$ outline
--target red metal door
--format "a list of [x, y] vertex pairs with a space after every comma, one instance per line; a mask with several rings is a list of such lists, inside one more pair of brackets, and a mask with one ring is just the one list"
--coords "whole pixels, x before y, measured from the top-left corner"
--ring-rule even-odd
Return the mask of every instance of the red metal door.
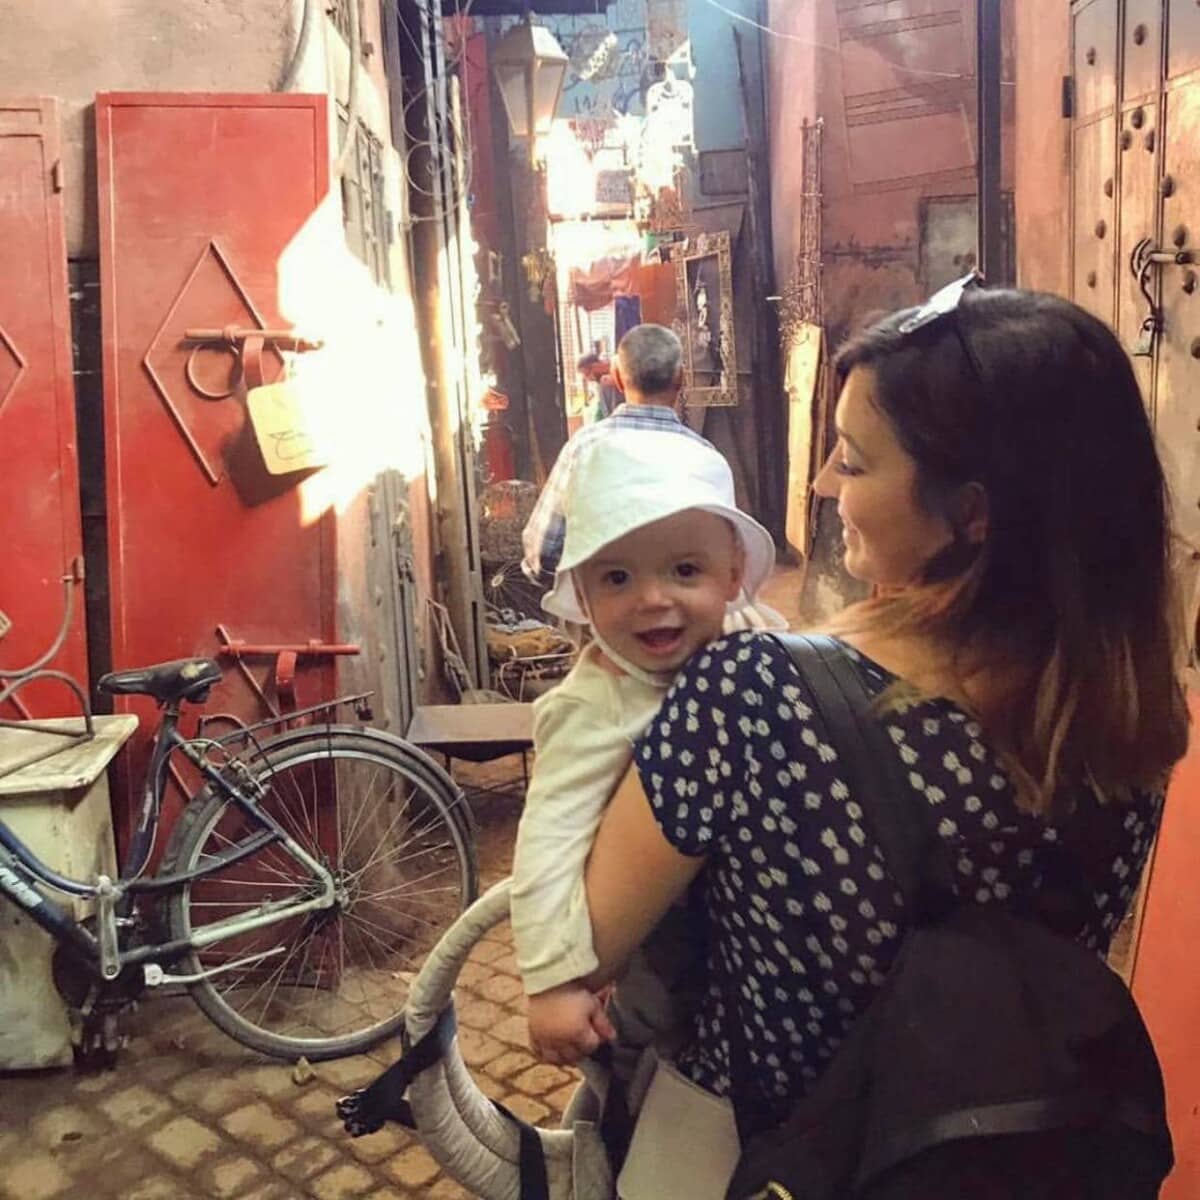
[[[96, 97], [113, 665], [121, 669], [194, 654], [220, 657], [228, 640], [264, 645], [335, 641], [336, 553], [334, 514], [304, 512], [298, 475], [269, 475], [255, 442], [235, 353], [217, 344], [190, 342], [185, 334], [194, 329], [290, 328], [280, 290], [280, 256], [300, 253], [298, 237], [311, 223], [328, 190], [327, 116], [324, 96], [109, 93]], [[278, 705], [274, 659], [268, 656], [233, 657], [225, 653], [226, 680], [214, 693], [208, 710], [258, 720]], [[154, 715], [152, 704], [123, 698], [120, 707], [143, 717], [142, 737], [132, 748], [114, 807], [119, 839], [127, 835]], [[301, 703], [333, 695], [333, 660], [320, 655], [299, 658], [296, 683]], [[281, 373], [281, 357], [269, 351], [263, 355], [266, 381]]]
[[[0, 666], [10, 669], [28, 666], [51, 647], [63, 612], [63, 577], [82, 554], [69, 313], [57, 109], [54, 100], [0, 101], [0, 478], [5, 493], [0, 508], [0, 607], [13, 625], [0, 642]], [[0, 713], [0, 717], [67, 715], [78, 711], [78, 703], [60, 684], [38, 683], [22, 689]], [[76, 595], [73, 621], [62, 649], [49, 665], [68, 673], [86, 687], [87, 659], [81, 595]]]

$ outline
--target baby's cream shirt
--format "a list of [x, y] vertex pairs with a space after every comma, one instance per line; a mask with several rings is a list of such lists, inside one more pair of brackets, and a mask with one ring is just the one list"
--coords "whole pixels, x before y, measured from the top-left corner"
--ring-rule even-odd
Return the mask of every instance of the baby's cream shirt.
[[535, 994], [590, 973], [597, 967], [584, 885], [585, 864], [605, 808], [632, 759], [632, 740], [643, 733], [658, 710], [668, 690], [625, 675], [616, 675], [595, 661], [596, 647], [588, 647], [564, 681], [534, 702], [534, 744], [536, 757], [518, 833], [514, 859], [511, 909], [517, 960], [527, 994]]

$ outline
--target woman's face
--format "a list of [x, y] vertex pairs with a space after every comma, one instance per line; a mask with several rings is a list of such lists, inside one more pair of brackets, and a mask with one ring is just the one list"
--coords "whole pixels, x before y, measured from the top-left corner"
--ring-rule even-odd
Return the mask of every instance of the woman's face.
[[953, 531], [947, 518], [926, 512], [917, 500], [917, 465], [900, 444], [890, 422], [875, 402], [875, 373], [867, 366], [854, 367], [845, 381], [836, 410], [837, 443], [813, 484], [818, 495], [836, 499], [844, 533], [846, 569], [851, 576], [870, 584], [885, 587], [903, 587], [916, 581], [926, 563], [953, 540]]

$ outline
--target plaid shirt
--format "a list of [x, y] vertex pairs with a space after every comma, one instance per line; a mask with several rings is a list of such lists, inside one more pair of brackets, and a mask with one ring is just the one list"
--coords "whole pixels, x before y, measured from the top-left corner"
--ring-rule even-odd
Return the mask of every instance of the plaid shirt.
[[621, 403], [607, 419], [582, 427], [569, 441], [560, 453], [523, 531], [522, 539], [525, 555], [521, 568], [531, 581], [548, 583], [556, 568], [564, 545], [566, 523], [563, 504], [574, 465], [582, 451], [596, 441], [619, 429], [644, 429], [679, 433], [710, 446], [706, 440], [683, 423], [673, 409], [665, 406], [634, 405]]

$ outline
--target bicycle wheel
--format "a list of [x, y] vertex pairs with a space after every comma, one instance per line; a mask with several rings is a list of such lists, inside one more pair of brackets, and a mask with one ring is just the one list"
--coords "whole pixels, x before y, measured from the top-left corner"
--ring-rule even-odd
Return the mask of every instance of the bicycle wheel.
[[[237, 1041], [258, 1051], [286, 1058], [326, 1059], [363, 1051], [399, 1028], [409, 983], [424, 957], [452, 921], [477, 895], [475, 850], [460, 811], [462, 793], [433, 786], [429, 776], [376, 740], [344, 734], [316, 734], [265, 753], [248, 764], [262, 792], [257, 804], [333, 875], [338, 895], [334, 905], [228, 935], [191, 953], [183, 962], [186, 973], [219, 972], [192, 985], [192, 997], [210, 1019]], [[201, 938], [219, 924], [252, 917], [262, 907], [304, 902], [322, 895], [321, 878], [277, 840], [172, 894], [168, 907], [173, 938]], [[174, 831], [160, 872], [185, 873], [261, 834], [265, 826], [243, 806], [207, 788], [191, 801]]]

